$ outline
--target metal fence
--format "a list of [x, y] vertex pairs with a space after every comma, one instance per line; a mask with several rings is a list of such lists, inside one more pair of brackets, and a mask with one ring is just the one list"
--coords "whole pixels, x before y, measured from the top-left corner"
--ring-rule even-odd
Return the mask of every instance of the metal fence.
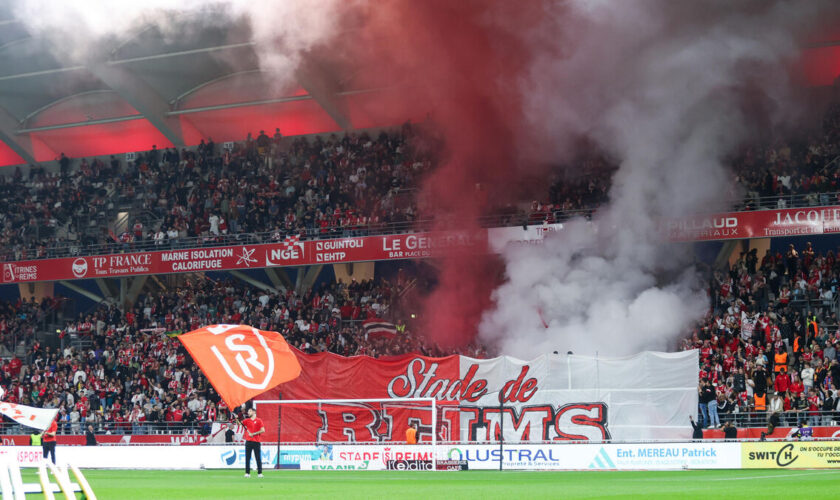
[[[186, 422], [180, 421], [138, 422], [89, 421], [81, 420], [77, 422], [59, 422], [58, 435], [79, 435], [84, 433], [88, 425], [93, 425], [95, 434], [130, 435], [209, 435], [215, 422], [207, 421]], [[775, 427], [796, 427], [801, 422], [813, 427], [834, 427], [840, 425], [840, 411], [820, 411], [816, 412], [791, 410], [777, 413], [778, 421], [774, 416], [773, 420]], [[720, 425], [731, 421], [736, 428], [766, 428], [771, 422], [772, 412], [751, 412], [719, 413]], [[25, 435], [31, 433], [33, 429], [11, 422], [1, 422], [0, 427], [0, 435]], [[702, 422], [702, 416], [698, 416], [698, 422]]]
[[[158, 422], [118, 422], [110, 421], [106, 422], [81, 420], [77, 422], [58, 422], [57, 435], [84, 435], [88, 425], [93, 425], [95, 434], [130, 435], [209, 435], [214, 422], [209, 421], [183, 422], [168, 421]], [[25, 426], [11, 422], [1, 422], [0, 427], [0, 435], [27, 435], [37, 431]]]
[[[840, 426], [840, 411], [819, 411], [813, 412], [806, 410], [792, 410], [779, 412], [761, 411], [755, 411], [718, 413], [719, 420], [721, 425], [729, 421], [737, 428], [756, 428], [767, 427], [772, 421], [775, 427], [796, 427], [800, 423], [805, 423], [812, 427], [823, 426]], [[699, 415], [697, 421], [702, 422], [703, 415]]]

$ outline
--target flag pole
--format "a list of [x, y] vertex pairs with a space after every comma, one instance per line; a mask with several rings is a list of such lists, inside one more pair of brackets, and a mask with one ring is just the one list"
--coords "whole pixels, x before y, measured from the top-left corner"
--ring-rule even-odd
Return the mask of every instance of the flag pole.
[[[275, 469], [280, 469], [280, 452], [281, 430], [281, 426], [282, 404], [278, 405], [277, 428], [277, 443], [276, 458]], [[282, 393], [278, 391], [277, 399], [282, 400]]]

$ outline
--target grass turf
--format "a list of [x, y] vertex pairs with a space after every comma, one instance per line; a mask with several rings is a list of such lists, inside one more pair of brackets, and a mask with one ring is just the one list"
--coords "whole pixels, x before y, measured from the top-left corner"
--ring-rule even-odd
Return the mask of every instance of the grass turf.
[[[192, 499], [241, 498], [250, 500], [284, 498], [327, 498], [344, 500], [358, 498], [487, 499], [588, 498], [762, 498], [807, 499], [838, 498], [840, 490], [840, 470], [746, 470], [645, 472], [627, 471], [526, 472], [512, 471], [419, 472], [377, 471], [301, 471], [268, 469], [262, 479], [255, 475], [244, 479], [242, 471], [222, 470], [179, 471], [119, 470], [89, 470], [84, 473], [99, 499], [160, 499], [165, 500]], [[24, 482], [37, 482], [35, 470], [24, 469]], [[39, 495], [31, 495], [26, 498], [44, 498]]]

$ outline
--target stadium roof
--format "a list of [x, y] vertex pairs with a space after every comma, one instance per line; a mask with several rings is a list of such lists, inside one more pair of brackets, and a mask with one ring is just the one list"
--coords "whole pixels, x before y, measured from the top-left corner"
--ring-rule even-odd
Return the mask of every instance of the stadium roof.
[[387, 83], [364, 81], [366, 73], [324, 53], [309, 57], [293, 75], [271, 75], [261, 70], [250, 30], [245, 22], [213, 27], [184, 25], [180, 33], [163, 35], [152, 25], [106, 47], [96, 47], [101, 55], [86, 58], [92, 62], [80, 64], [63, 60], [44, 38], [33, 36], [22, 22], [13, 18], [5, 6], [0, 9], [0, 166], [53, 160], [62, 152], [73, 158], [147, 150], [154, 144], [159, 148], [190, 145], [212, 138], [216, 143], [243, 139], [250, 131], [256, 135], [262, 128], [271, 136], [277, 126], [285, 136], [392, 125], [411, 117], [389, 116], [385, 106], [375, 104], [384, 94], [393, 93], [395, 88]]
[[[7, 5], [0, 3], [0, 166], [55, 160], [62, 152], [73, 158], [147, 150], [153, 144], [160, 148], [198, 144], [203, 138], [220, 142], [243, 139], [249, 132], [256, 134], [262, 128], [271, 136], [276, 126], [286, 136], [392, 125], [425, 116], [425, 110], [417, 109], [412, 117], [385, 104], [387, 97], [396, 97], [406, 87], [382, 75], [382, 68], [362, 68], [325, 51], [307, 56], [304, 64], [291, 75], [270, 74], [261, 70], [251, 31], [245, 21], [209, 26], [178, 19], [179, 32], [163, 34], [153, 25], [97, 48], [99, 55], [86, 57], [87, 63], [71, 62], [55, 54], [59, 53], [46, 39], [32, 35], [23, 23], [13, 17]], [[834, 26], [814, 38], [804, 55], [799, 72], [809, 85], [831, 85], [840, 73], [840, 32]]]

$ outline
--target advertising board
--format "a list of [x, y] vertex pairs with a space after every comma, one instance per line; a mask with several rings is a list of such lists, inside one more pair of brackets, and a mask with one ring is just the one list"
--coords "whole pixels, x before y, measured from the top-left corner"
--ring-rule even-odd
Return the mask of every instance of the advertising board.
[[516, 470], [642, 470], [710, 469], [738, 468], [740, 464], [740, 449], [738, 443], [650, 443], [646, 444], [576, 444], [554, 445], [550, 444], [536, 445], [469, 445], [448, 447], [439, 454], [439, 458], [466, 461], [470, 469], [498, 469], [501, 457], [503, 469]]
[[840, 468], [840, 442], [834, 441], [797, 441], [795, 442], [758, 442], [742, 443], [741, 467], [746, 469], [757, 468]]

